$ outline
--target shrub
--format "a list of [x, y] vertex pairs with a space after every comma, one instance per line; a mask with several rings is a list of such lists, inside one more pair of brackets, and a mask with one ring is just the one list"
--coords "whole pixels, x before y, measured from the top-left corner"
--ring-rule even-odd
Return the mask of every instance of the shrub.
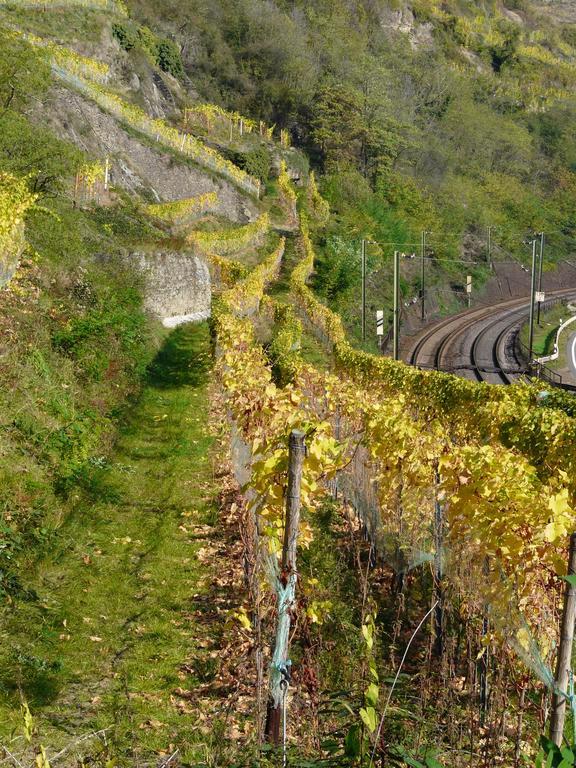
[[152, 57], [156, 62], [158, 51], [158, 39], [148, 27], [144, 26], [139, 26], [137, 32], [139, 45], [152, 56]]
[[147, 26], [136, 26], [130, 23], [116, 22], [112, 26], [112, 32], [122, 48], [127, 51], [137, 48], [144, 50], [160, 68], [176, 77], [181, 77], [184, 73], [180, 50], [176, 43], [166, 38], [158, 38]]
[[158, 65], [162, 70], [171, 74], [177, 78], [183, 76], [184, 72], [180, 51], [176, 43], [168, 39], [160, 39], [157, 45], [156, 61]]
[[266, 147], [262, 146], [245, 154], [244, 161], [244, 168], [250, 175], [261, 179], [264, 183], [268, 181], [270, 173], [271, 161], [271, 156], [269, 151]]
[[120, 45], [124, 50], [128, 51], [134, 48], [139, 43], [139, 37], [136, 28], [129, 24], [120, 22], [116, 22], [112, 24], [112, 31], [113, 37], [117, 39]]

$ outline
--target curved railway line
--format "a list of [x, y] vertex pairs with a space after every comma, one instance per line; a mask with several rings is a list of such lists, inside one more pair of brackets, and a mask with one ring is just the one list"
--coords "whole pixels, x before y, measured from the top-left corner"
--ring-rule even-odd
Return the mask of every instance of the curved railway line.
[[[529, 311], [529, 301], [526, 297], [510, 300], [493, 306], [474, 309], [447, 319], [421, 332], [413, 342], [404, 359], [414, 366], [451, 372], [472, 380], [496, 384], [509, 384], [527, 373], [526, 363], [518, 357], [516, 340], [517, 334]], [[560, 299], [576, 298], [576, 287], [549, 293], [544, 307]]]

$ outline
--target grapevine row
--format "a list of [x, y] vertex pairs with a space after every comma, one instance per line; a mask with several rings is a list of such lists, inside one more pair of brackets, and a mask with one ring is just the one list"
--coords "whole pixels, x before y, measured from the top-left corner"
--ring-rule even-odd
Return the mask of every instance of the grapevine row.
[[[310, 509], [323, 492], [318, 480], [337, 470], [349, 474], [352, 456], [360, 456], [365, 485], [376, 490], [379, 518], [373, 533], [382, 551], [395, 539], [408, 563], [416, 552], [433, 553], [430, 521], [434, 519], [434, 507], [440, 498], [445, 508], [447, 579], [453, 592], [463, 595], [471, 615], [478, 615], [485, 603], [490, 603], [495, 627], [512, 635], [517, 646], [530, 640], [521, 624], [512, 622], [509, 608], [513, 600], [540, 641], [543, 655], [549, 654], [554, 633], [553, 620], [560, 583], [557, 578], [551, 585], [551, 574], [563, 574], [564, 544], [574, 514], [563, 475], [543, 481], [534, 465], [517, 451], [496, 442], [489, 444], [474, 439], [454, 441], [439, 414], [432, 418], [398, 390], [392, 398], [373, 388], [360, 389], [353, 380], [320, 373], [299, 363], [294, 386], [276, 387], [262, 348], [256, 343], [249, 316], [258, 311], [264, 286], [277, 268], [276, 254], [216, 302], [214, 317], [221, 354], [219, 363], [231, 413], [253, 456], [250, 485], [259, 512], [264, 520], [271, 550], [276, 552], [280, 539], [287, 453], [286, 434], [295, 426], [314, 434], [304, 472], [305, 500]], [[484, 562], [491, 563], [488, 576], [484, 570]]]
[[[219, 106], [212, 104], [199, 104], [184, 109], [183, 120], [185, 128], [191, 123], [202, 127], [211, 132], [218, 126], [223, 131], [229, 132], [231, 141], [233, 131], [236, 130], [240, 136], [258, 133], [260, 137], [269, 141], [273, 140], [275, 125], [269, 127], [262, 121], [257, 121], [246, 117], [235, 111], [229, 111]], [[285, 148], [290, 148], [290, 137], [289, 132], [281, 128], [279, 138], [281, 146]]]
[[218, 255], [223, 256], [245, 248], [250, 245], [255, 245], [270, 229], [270, 220], [268, 214], [264, 214], [255, 221], [249, 224], [239, 227], [214, 231], [196, 231], [190, 234], [187, 239], [188, 243], [195, 245], [204, 251]]
[[193, 214], [200, 213], [204, 213], [214, 209], [218, 203], [218, 195], [214, 192], [210, 192], [196, 197], [188, 198], [162, 203], [150, 204], [146, 206], [146, 212], [150, 215], [161, 220], [172, 224]]
[[54, 65], [65, 70], [73, 75], [91, 80], [97, 83], [105, 84], [109, 81], [110, 69], [106, 63], [81, 55], [69, 48], [29, 33], [19, 33], [26, 41], [45, 50]]
[[332, 349], [336, 365], [342, 376], [350, 378], [357, 384], [366, 388], [378, 387], [382, 397], [393, 397], [402, 392], [428, 417], [443, 419], [447, 430], [455, 439], [477, 439], [484, 442], [497, 441], [522, 452], [537, 468], [543, 478], [552, 477], [560, 471], [567, 473], [566, 483], [573, 500], [576, 494], [576, 420], [560, 410], [546, 406], [546, 393], [533, 384], [520, 384], [505, 388], [472, 382], [443, 372], [418, 370], [403, 363], [355, 349], [348, 341], [340, 317], [320, 302], [306, 282], [314, 267], [314, 252], [306, 224], [302, 224], [300, 240], [302, 258], [291, 277], [292, 292], [309, 319]]

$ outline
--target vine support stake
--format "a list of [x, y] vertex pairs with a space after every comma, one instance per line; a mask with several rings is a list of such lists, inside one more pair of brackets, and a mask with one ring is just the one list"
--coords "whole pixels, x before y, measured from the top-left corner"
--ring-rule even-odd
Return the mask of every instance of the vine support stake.
[[444, 626], [445, 622], [444, 613], [444, 597], [443, 578], [444, 574], [443, 563], [444, 529], [444, 509], [438, 497], [438, 489], [440, 482], [440, 477], [437, 470], [435, 478], [434, 524], [433, 529], [435, 554], [434, 555], [434, 602], [435, 606], [433, 623], [434, 627], [434, 643], [433, 650], [436, 657], [441, 659], [444, 649]]
[[[550, 732], [550, 738], [556, 745], [560, 746], [563, 738], [566, 704], [566, 693], [568, 689], [571, 666], [571, 662], [576, 616], [576, 578], [567, 582], [565, 591], [559, 647], [558, 651], [555, 684], [552, 701]], [[576, 572], [576, 533], [571, 533], [568, 563], [568, 576], [574, 576]]]
[[[489, 671], [489, 647], [486, 643], [483, 648], [483, 653], [480, 659], [480, 726], [484, 726], [488, 709], [489, 699], [488, 677]], [[489, 629], [488, 609], [486, 605], [483, 612], [482, 627], [482, 637], [483, 641], [487, 637]], [[490, 563], [488, 557], [486, 557], [483, 566], [483, 572], [484, 576], [489, 577], [490, 573]]]
[[285, 722], [285, 705], [290, 677], [290, 662], [288, 658], [291, 614], [295, 606], [295, 594], [297, 579], [296, 561], [301, 502], [301, 488], [303, 465], [306, 450], [304, 433], [294, 429], [290, 434], [287, 496], [281, 569], [277, 577], [278, 620], [274, 653], [270, 667], [270, 688], [265, 731], [267, 740], [276, 745], [280, 743], [281, 724]]
[[361, 279], [362, 283], [361, 290], [362, 288], [361, 301], [361, 320], [362, 340], [364, 341], [366, 337], [366, 240], [362, 238], [361, 249]]

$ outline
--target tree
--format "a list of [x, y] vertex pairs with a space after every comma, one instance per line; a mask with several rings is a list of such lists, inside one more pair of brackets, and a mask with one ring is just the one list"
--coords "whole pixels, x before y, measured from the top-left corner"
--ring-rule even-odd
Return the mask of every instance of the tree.
[[58, 139], [49, 131], [39, 126], [32, 125], [25, 117], [8, 109], [0, 118], [0, 168], [11, 172], [19, 176], [29, 175], [31, 191], [38, 193], [41, 198], [52, 197], [62, 189], [66, 179], [72, 177], [83, 158], [83, 154], [73, 145]]
[[42, 52], [34, 49], [24, 40], [14, 33], [7, 30], [0, 30], [0, 46], [2, 53], [0, 60], [0, 116], [9, 109], [19, 109], [27, 103], [32, 95], [36, 95], [46, 90], [50, 81], [50, 69], [47, 61]]

